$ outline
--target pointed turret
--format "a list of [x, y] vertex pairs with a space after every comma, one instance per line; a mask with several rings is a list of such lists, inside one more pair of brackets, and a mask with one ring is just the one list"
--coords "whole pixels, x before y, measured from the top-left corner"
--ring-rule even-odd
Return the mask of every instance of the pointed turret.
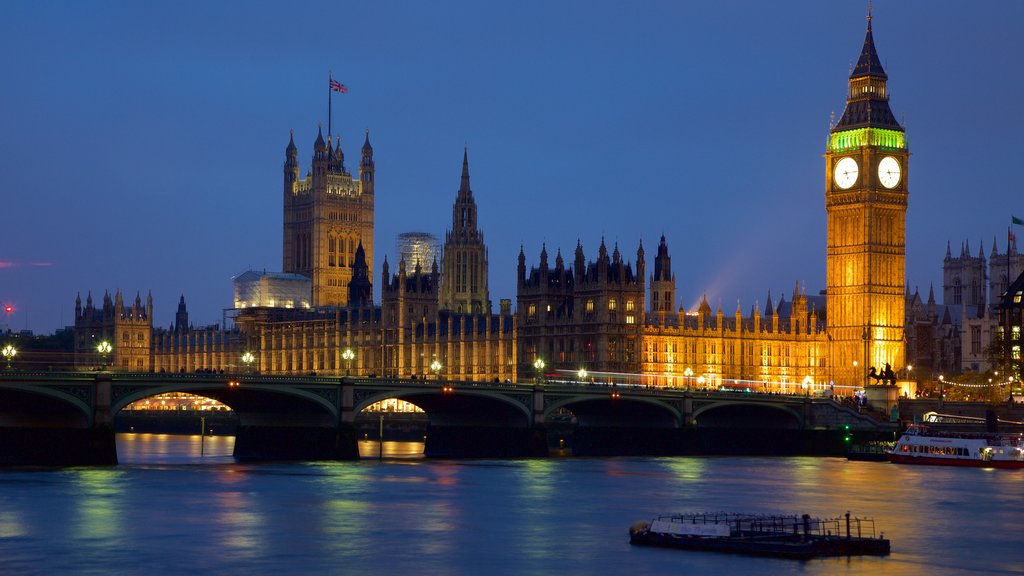
[[887, 75], [883, 69], [874, 44], [871, 22], [871, 16], [869, 11], [867, 22], [867, 29], [864, 44], [859, 59], [850, 76], [847, 104], [841, 119], [830, 131], [834, 134], [857, 128], [883, 128], [903, 132], [903, 128], [894, 116], [888, 104]]
[[369, 130], [366, 129], [365, 140], [361, 150], [360, 173], [360, 182], [363, 194], [368, 194], [372, 195], [374, 191], [374, 176], [375, 170], [373, 156], [373, 149], [369, 140]]
[[850, 79], [865, 76], [872, 76], [884, 79], [888, 78], [882, 66], [875, 47], [871, 25], [872, 17], [869, 9], [867, 20], [867, 29], [863, 47], [859, 58], [857, 64], [851, 74]]
[[351, 265], [352, 271], [352, 276], [348, 286], [348, 306], [353, 307], [362, 307], [369, 306], [372, 302], [372, 286], [369, 276], [369, 269], [366, 262], [365, 251], [361, 241], [360, 241], [357, 247], [353, 261]]
[[289, 143], [286, 148], [286, 159], [284, 165], [284, 178], [286, 193], [290, 193], [294, 183], [299, 179], [299, 167], [297, 153], [297, 149], [294, 142], [294, 132], [290, 131]]
[[460, 198], [464, 196], [472, 197], [472, 192], [470, 186], [470, 179], [468, 161], [468, 147], [464, 147], [464, 154], [459, 194]]
[[175, 318], [175, 332], [179, 333], [184, 332], [188, 329], [188, 313], [184, 297], [182, 293], [179, 301]]
[[518, 286], [522, 287], [525, 283], [525, 255], [524, 250], [521, 244], [520, 251], [518, 258], [518, 265], [517, 270]]

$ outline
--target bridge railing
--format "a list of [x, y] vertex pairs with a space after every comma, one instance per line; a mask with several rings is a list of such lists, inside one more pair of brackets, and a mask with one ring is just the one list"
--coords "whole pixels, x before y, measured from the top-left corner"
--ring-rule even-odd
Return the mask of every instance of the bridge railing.
[[348, 381], [357, 386], [391, 386], [425, 388], [445, 386], [455, 389], [524, 390], [539, 386], [550, 392], [571, 393], [585, 390], [592, 393], [597, 391], [635, 396], [658, 396], [733, 399], [746, 396], [762, 401], [792, 402], [796, 400], [806, 400], [816, 402], [837, 402], [832, 399], [800, 393], [787, 394], [729, 389], [694, 389], [630, 383], [613, 383], [547, 379], [539, 383], [531, 379], [526, 382], [457, 380], [427, 376], [422, 378], [373, 377], [305, 374], [272, 374], [245, 372], [125, 372], [68, 371], [64, 372], [42, 371], [0, 370], [0, 381], [20, 382], [57, 383], [93, 381], [99, 373], [109, 374], [113, 382], [119, 384], [131, 383], [150, 384], [181, 382], [209, 383], [214, 382], [236, 382], [240, 384], [312, 385], [335, 386]]

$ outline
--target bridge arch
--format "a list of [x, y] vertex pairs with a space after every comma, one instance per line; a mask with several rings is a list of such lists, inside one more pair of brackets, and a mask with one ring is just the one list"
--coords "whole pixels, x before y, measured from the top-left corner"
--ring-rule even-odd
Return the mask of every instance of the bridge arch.
[[5, 409], [0, 411], [0, 419], [4, 419], [4, 412], [25, 407], [32, 406], [27, 410], [22, 410], [24, 415], [55, 408], [67, 408], [70, 414], [64, 414], [81, 426], [87, 426], [92, 424], [94, 411], [90, 403], [92, 392], [87, 387], [79, 386], [53, 387], [33, 385], [0, 383], [0, 405]]
[[496, 391], [457, 387], [447, 393], [437, 388], [410, 387], [375, 391], [359, 398], [354, 404], [353, 411], [359, 413], [369, 406], [384, 399], [395, 398], [415, 404], [423, 410], [432, 424], [447, 425], [517, 425], [528, 426], [532, 415], [529, 405], [526, 400]]
[[578, 426], [605, 426], [609, 425], [628, 426], [679, 428], [684, 424], [684, 417], [680, 408], [667, 401], [651, 397], [626, 395], [615, 398], [603, 396], [574, 396], [558, 398], [546, 406], [544, 410], [545, 419], [558, 410], [563, 408], [573, 413], [576, 417]]
[[236, 413], [244, 411], [246, 406], [253, 403], [245, 398], [254, 394], [267, 395], [272, 394], [288, 396], [303, 400], [324, 410], [336, 422], [338, 418], [338, 407], [324, 396], [303, 388], [293, 386], [276, 384], [255, 384], [248, 382], [237, 388], [231, 388], [221, 381], [216, 383], [197, 381], [151, 386], [133, 390], [120, 396], [111, 403], [111, 413], [115, 414], [132, 403], [161, 394], [173, 392], [189, 393], [214, 399], [232, 408]]
[[744, 401], [716, 401], [701, 405], [694, 410], [692, 418], [698, 427], [723, 427], [720, 422], [728, 422], [728, 428], [788, 428], [799, 429], [804, 427], [804, 417], [802, 412], [796, 410], [791, 406], [783, 403]]

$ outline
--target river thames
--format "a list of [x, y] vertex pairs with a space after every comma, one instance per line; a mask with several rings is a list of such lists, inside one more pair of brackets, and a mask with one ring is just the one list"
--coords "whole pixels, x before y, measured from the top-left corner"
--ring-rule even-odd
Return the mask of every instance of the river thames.
[[[357, 462], [242, 464], [230, 458], [233, 438], [122, 434], [117, 437], [120, 465], [113, 467], [0, 470], [0, 574], [42, 574], [722, 574], [1024, 574], [1024, 471], [908, 466], [817, 457], [558, 458], [509, 460], [429, 460], [418, 457], [422, 443], [386, 443], [383, 461], [377, 459], [377, 444], [363, 443], [364, 460]], [[668, 512], [707, 511], [773, 512], [837, 517], [847, 511], [872, 518], [893, 544], [891, 556], [818, 559], [800, 561], [630, 546], [627, 531], [632, 522]]]

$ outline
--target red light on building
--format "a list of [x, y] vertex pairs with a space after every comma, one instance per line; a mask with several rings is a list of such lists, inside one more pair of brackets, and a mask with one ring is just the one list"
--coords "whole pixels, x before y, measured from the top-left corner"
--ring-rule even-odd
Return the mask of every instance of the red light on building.
[[4, 308], [4, 312], [8, 314], [12, 313], [14, 309], [12, 305], [5, 305]]

